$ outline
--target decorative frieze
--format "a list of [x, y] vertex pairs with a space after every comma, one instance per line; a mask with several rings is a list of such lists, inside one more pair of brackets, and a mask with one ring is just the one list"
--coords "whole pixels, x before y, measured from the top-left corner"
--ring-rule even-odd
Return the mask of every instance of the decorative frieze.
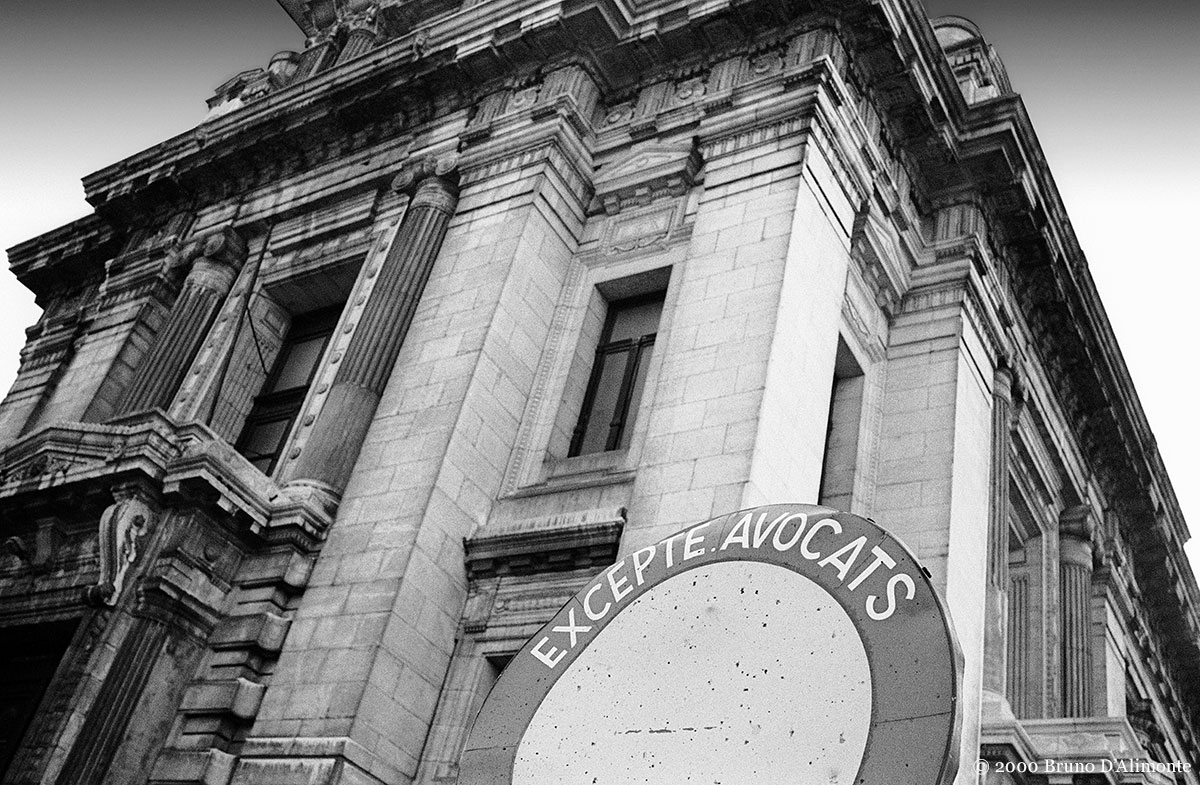
[[523, 79], [515, 79], [502, 89], [488, 93], [479, 100], [462, 134], [462, 142], [467, 147], [478, 144], [489, 137], [531, 122], [536, 123], [552, 116], [561, 116], [579, 135], [590, 133], [591, 121], [600, 98], [600, 91], [592, 78], [581, 65], [568, 63], [549, 67], [546, 71]]
[[704, 138], [699, 149], [705, 161], [711, 161], [724, 156], [732, 155], [745, 149], [758, 146], [805, 131], [811, 123], [810, 117], [786, 117], [775, 122], [745, 130], [739, 130], [724, 134]]
[[378, 191], [371, 189], [353, 194], [279, 222], [272, 228], [268, 250], [271, 255], [278, 258], [301, 247], [317, 243], [335, 235], [341, 234], [369, 225], [378, 197]]
[[684, 227], [683, 223], [684, 201], [676, 199], [656, 206], [629, 211], [622, 215], [610, 218], [606, 223], [600, 243], [601, 252], [607, 255], [620, 255], [635, 252], [661, 252], [680, 235]]

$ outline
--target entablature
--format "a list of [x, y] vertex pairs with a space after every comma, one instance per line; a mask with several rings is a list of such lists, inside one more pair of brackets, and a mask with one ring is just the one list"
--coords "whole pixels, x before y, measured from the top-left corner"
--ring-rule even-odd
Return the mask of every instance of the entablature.
[[[121, 220], [149, 205], [144, 192], [154, 191], [155, 199], [178, 198], [213, 185], [212, 180], [247, 181], [264, 160], [281, 159], [265, 166], [277, 175], [280, 161], [310, 155], [305, 146], [314, 139], [323, 150], [367, 136], [384, 138], [440, 111], [433, 104], [451, 99], [470, 104], [459, 88], [465, 75], [477, 84], [568, 55], [581, 60], [605, 93], [617, 94], [653, 71], [693, 67], [703, 77], [715, 53], [756, 48], [790, 28], [830, 24], [862, 50], [853, 58], [871, 102], [884, 105], [883, 118], [896, 139], [934, 130], [937, 113], [923, 110], [933, 80], [926, 77], [910, 83], [905, 76], [914, 49], [907, 36], [895, 47], [889, 20], [875, 3], [859, 3], [834, 9], [807, 3], [784, 5], [756, 1], [739, 8], [706, 6], [699, 15], [685, 3], [633, 6], [618, 2], [549, 8], [503, 0], [460, 9], [426, 24], [420, 48], [401, 37], [317, 75], [291, 84], [145, 152], [85, 178], [85, 191], [99, 212]], [[607, 26], [609, 36], [596, 38], [595, 26]], [[933, 146], [945, 146], [935, 133]], [[929, 147], [927, 140], [916, 143], [922, 149]]]
[[69, 290], [103, 278], [105, 263], [119, 252], [123, 239], [122, 234], [98, 216], [90, 215], [7, 249], [10, 268], [20, 282], [34, 293], [40, 306], [46, 307], [49, 300]]

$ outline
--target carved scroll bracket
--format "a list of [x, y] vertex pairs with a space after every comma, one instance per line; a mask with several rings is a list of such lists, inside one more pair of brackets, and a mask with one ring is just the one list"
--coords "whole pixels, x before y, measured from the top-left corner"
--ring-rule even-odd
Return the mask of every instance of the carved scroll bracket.
[[123, 586], [126, 576], [140, 554], [140, 543], [157, 522], [157, 517], [144, 490], [136, 484], [116, 485], [112, 491], [115, 502], [106, 509], [101, 516], [99, 527], [100, 576], [98, 582], [84, 591], [88, 602], [95, 605], [114, 605]]

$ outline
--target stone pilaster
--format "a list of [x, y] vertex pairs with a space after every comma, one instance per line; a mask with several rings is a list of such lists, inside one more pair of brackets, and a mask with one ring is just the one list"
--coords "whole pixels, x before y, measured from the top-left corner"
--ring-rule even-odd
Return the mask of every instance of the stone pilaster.
[[[1013, 715], [1023, 720], [1058, 716], [1061, 689], [1058, 675], [1060, 670], [1059, 639], [1059, 568], [1057, 527], [1038, 531], [1024, 542], [1018, 561], [1010, 566], [1007, 593], [1007, 613], [1005, 697]], [[988, 720], [1009, 721], [1009, 717], [993, 716]]]
[[1060, 517], [1060, 567], [1062, 715], [1066, 717], [1087, 717], [1092, 715], [1091, 676], [1092, 661], [1091, 640], [1092, 530], [1094, 526], [1088, 509], [1082, 505], [1066, 509]]
[[983, 687], [1001, 706], [1005, 705], [1007, 670], [1006, 660], [1007, 652], [1009, 571], [1008, 567], [1009, 549], [1009, 463], [1013, 377], [1011, 370], [1003, 366], [996, 369], [993, 376], [989, 523], [988, 528], [988, 569], [987, 573]]
[[191, 246], [186, 256], [197, 255], [166, 321], [141, 364], [131, 384], [126, 390], [117, 409], [118, 415], [146, 409], [167, 408], [204, 340], [247, 255], [247, 245], [232, 228], [226, 228]]
[[115, 658], [91, 710], [56, 781], [57, 785], [90, 785], [101, 782], [123, 737], [147, 681], [167, 640], [167, 626], [158, 620], [142, 617], [135, 620]]
[[413, 194], [400, 228], [380, 268], [379, 278], [339, 367], [327, 399], [313, 427], [313, 431], [288, 478], [294, 482], [317, 486], [340, 494], [346, 484], [433, 267], [457, 203], [458, 193], [455, 160], [425, 158], [409, 166], [395, 179], [394, 188]]
[[986, 528], [993, 502], [991, 496], [993, 406], [991, 373], [983, 374], [995, 364], [992, 347], [994, 326], [984, 300], [985, 292], [974, 259], [955, 253], [919, 269], [890, 328], [874, 514], [887, 523], [890, 531], [910, 544], [945, 597], [965, 661], [962, 689], [963, 711], [959, 782], [974, 781], [973, 763], [978, 756], [982, 720], [991, 718], [986, 708], [984, 684], [989, 558]]

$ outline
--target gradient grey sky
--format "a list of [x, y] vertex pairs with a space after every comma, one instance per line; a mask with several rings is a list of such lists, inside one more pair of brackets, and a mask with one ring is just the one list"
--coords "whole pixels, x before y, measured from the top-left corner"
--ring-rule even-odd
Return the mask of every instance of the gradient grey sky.
[[[1023, 95], [1102, 296], [1184, 509], [1198, 536], [1189, 547], [1195, 564], [1200, 553], [1200, 460], [1200, 407], [1196, 403], [1197, 288], [1200, 283], [1200, 245], [1193, 237], [1200, 213], [1200, 1], [1150, 0], [1137, 3], [1030, 0], [928, 0], [930, 15], [958, 14], [975, 21], [1006, 63], [1015, 89]], [[203, 119], [212, 89], [240, 71], [265, 65], [274, 52], [302, 47], [302, 36], [274, 0], [0, 0], [0, 248], [6, 248], [88, 213], [79, 178], [188, 129]], [[3, 267], [0, 277], [0, 387], [7, 389], [14, 375], [24, 329], [38, 318], [32, 299]]]

